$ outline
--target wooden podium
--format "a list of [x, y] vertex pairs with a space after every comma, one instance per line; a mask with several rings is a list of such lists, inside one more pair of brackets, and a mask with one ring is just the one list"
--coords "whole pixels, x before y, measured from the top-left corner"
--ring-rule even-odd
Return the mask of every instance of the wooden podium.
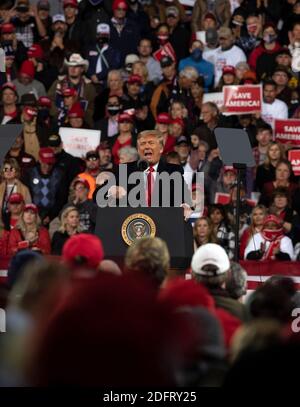
[[140, 207], [136, 208], [128, 207], [124, 208], [120, 207], [109, 207], [105, 208], [98, 208], [95, 234], [100, 237], [103, 243], [106, 258], [111, 259], [122, 265], [126, 251], [133, 240], [149, 235], [162, 238], [167, 243], [171, 258], [171, 268], [184, 269], [190, 266], [191, 258], [193, 254], [193, 237], [192, 228], [189, 223], [184, 221], [183, 209], [176, 207], [163, 208], [151, 207]]

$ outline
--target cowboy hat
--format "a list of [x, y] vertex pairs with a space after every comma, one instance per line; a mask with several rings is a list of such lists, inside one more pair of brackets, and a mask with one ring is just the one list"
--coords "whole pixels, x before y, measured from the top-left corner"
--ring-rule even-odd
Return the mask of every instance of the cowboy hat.
[[77, 53], [72, 53], [68, 60], [66, 58], [64, 61], [64, 65], [68, 67], [73, 66], [84, 66], [86, 71], [88, 68], [89, 64], [88, 60], [83, 59], [81, 55]]

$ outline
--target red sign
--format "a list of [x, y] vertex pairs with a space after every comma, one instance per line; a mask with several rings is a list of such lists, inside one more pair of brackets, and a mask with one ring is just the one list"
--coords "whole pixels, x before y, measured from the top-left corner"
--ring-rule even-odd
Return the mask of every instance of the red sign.
[[171, 57], [175, 62], [176, 60], [176, 55], [174, 50], [171, 44], [168, 42], [161, 47], [155, 52], [153, 53], [153, 57], [159, 62], [163, 57], [167, 56]]
[[293, 170], [293, 171], [296, 176], [299, 176], [300, 174], [300, 150], [289, 150], [288, 154], [288, 158], [291, 163]]
[[226, 113], [239, 114], [251, 114], [257, 112], [261, 110], [262, 100], [262, 89], [261, 85], [239, 85], [235, 86], [223, 86], [223, 100]]
[[217, 192], [215, 195], [215, 204], [219, 204], [226, 205], [230, 203], [230, 194], [225, 193], [221, 193]]
[[296, 146], [300, 146], [300, 120], [288, 119], [284, 120], [275, 120], [275, 133], [276, 141], [278, 141], [284, 144], [289, 143]]

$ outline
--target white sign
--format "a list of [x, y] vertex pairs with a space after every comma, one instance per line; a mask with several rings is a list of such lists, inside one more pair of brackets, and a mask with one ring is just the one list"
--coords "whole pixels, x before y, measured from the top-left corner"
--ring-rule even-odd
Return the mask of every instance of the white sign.
[[87, 152], [95, 149], [99, 146], [101, 137], [101, 131], [99, 130], [81, 129], [60, 127], [59, 131], [62, 141], [64, 150], [68, 153], [76, 157], [84, 158]]
[[222, 109], [224, 105], [223, 100], [223, 93], [221, 92], [215, 92], [211, 93], [206, 93], [203, 95], [203, 99], [202, 103], [205, 103], [210, 102], [215, 103], [220, 111], [225, 116], [229, 116], [230, 114], [231, 113], [222, 112], [221, 107]]
[[204, 31], [197, 31], [196, 34], [196, 40], [201, 41], [205, 46], [206, 44], [206, 32]]
[[223, 93], [221, 92], [214, 92], [212, 93], [206, 93], [203, 95], [203, 99], [202, 103], [204, 103], [211, 102], [216, 104], [219, 109], [220, 110], [223, 106]]

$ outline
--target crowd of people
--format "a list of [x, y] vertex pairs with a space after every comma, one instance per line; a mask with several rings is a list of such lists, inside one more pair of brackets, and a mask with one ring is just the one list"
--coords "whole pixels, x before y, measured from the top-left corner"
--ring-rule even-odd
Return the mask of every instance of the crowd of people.
[[[300, 0], [196, 0], [192, 2], [177, 0], [3, 0], [0, 5], [0, 46], [5, 52], [5, 65], [0, 74], [0, 125], [22, 124], [24, 128], [4, 158], [0, 178], [0, 256], [10, 256], [7, 284], [0, 287], [0, 307], [7, 310], [7, 333], [0, 337], [0, 385], [116, 385], [234, 386], [247, 382], [255, 369], [252, 383], [281, 383], [286, 380], [293, 381], [286, 363], [299, 357], [298, 330], [293, 328], [292, 311], [299, 303], [296, 284], [288, 277], [274, 276], [261, 285], [246, 301], [247, 273], [238, 263], [233, 262], [237, 232], [240, 258], [251, 261], [300, 261], [300, 183], [288, 158], [289, 150], [298, 148], [292, 143], [281, 143], [275, 137], [275, 119], [300, 119]], [[95, 234], [97, 212], [96, 193], [123, 163], [135, 170], [141, 158], [149, 164], [147, 176], [147, 205], [151, 205], [151, 189], [155, 171], [180, 172], [192, 199], [183, 203], [185, 220], [192, 223], [195, 251], [188, 271], [171, 270], [168, 246], [159, 238], [144, 238], [136, 241], [128, 249], [122, 266], [106, 259], [101, 241]], [[247, 132], [256, 164], [242, 173], [239, 231], [236, 231], [237, 169], [223, 164], [214, 131], [217, 127], [241, 129]], [[253, 114], [232, 115], [205, 98], [211, 93], [222, 92], [224, 85], [262, 85], [262, 108]], [[97, 148], [76, 157], [64, 148], [60, 128], [99, 130], [102, 137]], [[49, 254], [59, 256], [62, 262], [49, 261]], [[204, 186], [198, 183], [198, 173], [204, 173]], [[277, 366], [272, 366], [275, 354]]]
[[[5, 52], [5, 72], [0, 73], [1, 97], [0, 122], [5, 125], [23, 123], [23, 131], [7, 154], [2, 169], [0, 189], [1, 218], [0, 223], [1, 255], [11, 255], [27, 247], [49, 254], [60, 254], [65, 241], [73, 234], [94, 231], [96, 219], [95, 189], [107, 179], [107, 173], [117, 171], [118, 165], [138, 161], [137, 135], [143, 131], [155, 129], [160, 132], [163, 145], [162, 159], [179, 166], [193, 198], [192, 203], [195, 247], [211, 242], [220, 243], [233, 259], [235, 244], [235, 224], [237, 173], [234, 167], [223, 166], [214, 132], [217, 126], [243, 129], [248, 133], [256, 165], [248, 169], [243, 176], [240, 231], [240, 259], [258, 259], [298, 260], [300, 238], [300, 196], [299, 181], [287, 159], [289, 149], [296, 149], [291, 143], [283, 144], [275, 139], [274, 119], [299, 118], [299, 91], [297, 62], [300, 39], [300, 8], [297, 0], [286, 0], [280, 5], [272, 1], [195, 1], [194, 7], [183, 5], [177, 0], [137, 1], [66, 0], [59, 2], [18, 0], [2, 2], [0, 6], [0, 44]], [[213, 102], [204, 102], [208, 93], [222, 91], [223, 85], [262, 84], [263, 90], [262, 110], [252, 115], [228, 115]], [[60, 127], [100, 130], [101, 142], [97, 149], [75, 157], [65, 150], [60, 135]], [[23, 217], [27, 212], [35, 215], [28, 238]], [[204, 172], [204, 190], [198, 185], [196, 175]], [[267, 222], [266, 215], [272, 215], [273, 222]], [[288, 247], [280, 242], [289, 239]]]
[[[293, 278], [276, 275], [269, 279], [247, 297], [247, 273], [239, 263], [231, 262], [226, 252], [218, 243], [204, 244], [195, 251], [188, 270], [175, 270], [170, 267], [170, 256], [167, 244], [159, 237], [146, 237], [135, 241], [127, 250], [122, 268], [111, 260], [106, 260], [101, 240], [93, 234], [79, 233], [74, 235], [64, 244], [60, 262], [48, 259], [35, 251], [26, 249], [17, 253], [11, 260], [6, 287], [0, 285], [0, 304], [6, 311], [6, 331], [0, 335], [0, 386], [66, 386], [121, 387], [176, 386], [185, 387], [222, 386], [234, 388], [238, 385], [258, 384], [256, 386], [296, 384], [297, 377], [286, 368], [292, 362], [297, 363], [299, 359], [299, 294]], [[24, 211], [24, 224], [35, 216]], [[75, 210], [71, 207], [64, 215], [65, 219]], [[79, 224], [74, 214], [73, 227]]]

